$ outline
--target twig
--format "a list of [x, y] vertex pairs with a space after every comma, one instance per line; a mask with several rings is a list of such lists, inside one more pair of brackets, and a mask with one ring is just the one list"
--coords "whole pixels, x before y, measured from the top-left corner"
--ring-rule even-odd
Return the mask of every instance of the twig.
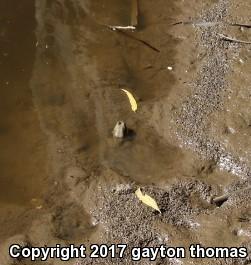
[[237, 23], [233, 23], [229, 25], [234, 26], [244, 27], [251, 28], [251, 24], [241, 24]]
[[134, 26], [108, 26], [109, 28], [115, 31], [116, 30], [120, 30], [118, 29], [123, 30], [132, 30], [132, 31], [136, 29], [136, 27]]
[[172, 26], [181, 25], [189, 25], [198, 26], [202, 26], [206, 27], [213, 26], [220, 24], [219, 22], [214, 22], [198, 21], [179, 21], [181, 22], [177, 22], [170, 25]]
[[251, 42], [237, 39], [230, 37], [227, 36], [223, 34], [218, 33], [218, 34], [223, 40], [227, 40], [228, 41], [240, 43], [245, 44], [251, 44]]
[[114, 31], [114, 30], [119, 33], [127, 37], [143, 44], [154, 51], [159, 53], [161, 51], [147, 42], [141, 39], [139, 39], [134, 36], [129, 34], [130, 33], [125, 32], [119, 28], [115, 28], [110, 26], [108, 26], [108, 28]]
[[229, 196], [229, 194], [226, 194], [218, 197], [216, 197], [212, 199], [212, 203], [216, 204], [217, 206], [221, 206], [224, 202], [228, 200]]
[[118, 25], [119, 26], [113, 25], [105, 25], [108, 27], [113, 30], [129, 30], [134, 31], [138, 25], [138, 0], [132, 0], [131, 10], [131, 14], [130, 25], [126, 26], [122, 26]]
[[[205, 27], [218, 25], [221, 24], [225, 24], [223, 23], [225, 22], [214, 22], [198, 21], [180, 21], [178, 22], [172, 23], [171, 26], [182, 25], [188, 25], [201, 26], [205, 26]], [[251, 28], [251, 24], [247, 24], [233, 23], [225, 23], [226, 24], [231, 26], [235, 26], [242, 27]]]
[[230, 196], [237, 194], [241, 192], [243, 192], [247, 190], [251, 189], [251, 186], [248, 186], [248, 187], [235, 191], [234, 192], [225, 194], [218, 197], [212, 198], [212, 203], [217, 204], [215, 205], [220, 206], [229, 199]]

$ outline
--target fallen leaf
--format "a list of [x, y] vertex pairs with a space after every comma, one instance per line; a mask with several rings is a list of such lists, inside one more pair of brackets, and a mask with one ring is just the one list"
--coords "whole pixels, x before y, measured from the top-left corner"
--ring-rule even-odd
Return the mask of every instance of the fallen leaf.
[[140, 189], [141, 188], [138, 188], [135, 193], [139, 200], [141, 201], [148, 206], [149, 206], [158, 211], [161, 213], [161, 212], [156, 202], [153, 198], [146, 194], [144, 196], [143, 194]]
[[125, 92], [128, 97], [129, 101], [131, 105], [132, 111], [136, 112], [137, 108], [137, 103], [135, 99], [131, 93], [125, 89], [120, 89]]

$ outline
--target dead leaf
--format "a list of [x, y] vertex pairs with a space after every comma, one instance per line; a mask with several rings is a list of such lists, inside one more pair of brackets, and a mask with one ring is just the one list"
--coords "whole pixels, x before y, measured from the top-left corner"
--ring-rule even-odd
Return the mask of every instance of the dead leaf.
[[153, 198], [146, 194], [144, 196], [143, 194], [140, 189], [141, 188], [138, 188], [135, 193], [139, 200], [141, 201], [148, 206], [149, 206], [158, 211], [161, 213], [161, 212], [156, 202]]
[[129, 101], [130, 102], [132, 111], [136, 112], [137, 108], [137, 103], [135, 99], [131, 93], [125, 89], [120, 89], [125, 92], [128, 97]]

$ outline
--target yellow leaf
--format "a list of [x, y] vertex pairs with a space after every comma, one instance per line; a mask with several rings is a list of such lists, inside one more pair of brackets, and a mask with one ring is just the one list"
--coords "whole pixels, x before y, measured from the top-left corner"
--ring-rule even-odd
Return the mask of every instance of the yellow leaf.
[[125, 92], [128, 97], [129, 101], [130, 102], [132, 111], [136, 112], [137, 108], [137, 103], [135, 99], [131, 93], [125, 89], [120, 89]]
[[141, 201], [148, 206], [149, 206], [158, 211], [161, 213], [161, 212], [156, 202], [153, 198], [146, 194], [144, 196], [143, 194], [140, 189], [141, 188], [138, 188], [135, 193], [139, 200]]

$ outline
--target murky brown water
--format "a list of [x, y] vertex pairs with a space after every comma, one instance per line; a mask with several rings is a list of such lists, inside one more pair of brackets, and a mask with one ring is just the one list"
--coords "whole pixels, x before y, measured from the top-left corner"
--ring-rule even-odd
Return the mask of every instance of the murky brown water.
[[[36, 41], [34, 33], [36, 25], [34, 16], [35, 12], [33, 1], [25, 1], [25, 3], [17, 3], [14, 1], [0, 2], [1, 25], [0, 26], [0, 88], [0, 144], [1, 148], [0, 155], [0, 226], [9, 229], [10, 235], [17, 227], [22, 230], [23, 222], [9, 225], [12, 221], [16, 222], [17, 216], [23, 213], [26, 207], [34, 207], [33, 202], [41, 196], [46, 177], [47, 149], [45, 136], [41, 130], [36, 110], [34, 106], [29, 82], [32, 74], [35, 55], [35, 49]], [[7, 230], [1, 229], [0, 236]]]
[[[241, 244], [244, 237], [236, 237], [236, 231], [242, 227], [237, 220], [244, 212], [229, 208], [217, 211], [206, 199], [202, 191], [196, 189], [200, 181], [210, 186], [210, 195], [223, 194], [224, 189], [236, 181], [236, 176], [218, 169], [216, 161], [205, 161], [192, 151], [181, 147], [171, 116], [192, 91], [191, 84], [200, 68], [204, 51], [200, 50], [193, 27], [170, 27], [171, 23], [198, 16], [202, 9], [211, 7], [217, 1], [173, 2], [160, 1], [157, 5], [152, 1], [140, 2], [138, 31], [123, 33], [111, 30], [106, 26], [129, 25], [131, 20], [131, 1], [100, 0], [90, 1], [37, 0], [18, 3], [12, 0], [7, 3], [0, 3], [1, 22], [0, 27], [0, 146], [0, 227], [7, 228], [0, 231], [0, 242], [9, 237], [19, 234], [27, 235], [29, 244], [38, 245], [71, 242], [98, 242], [102, 236], [91, 215], [96, 206], [95, 201], [103, 198], [98, 195], [103, 186], [114, 187], [118, 184], [151, 185], [158, 187], [171, 187], [175, 181], [196, 183], [184, 188], [185, 195], [180, 194], [178, 189], [172, 193], [177, 204], [177, 212], [181, 217], [187, 213], [183, 206], [186, 202], [199, 211], [192, 221], [199, 224], [198, 228], [176, 227], [176, 223], [163, 225], [163, 232], [171, 235], [172, 243], [189, 245], [191, 240], [205, 244]], [[118, 120], [124, 120], [132, 131], [132, 137], [124, 141], [114, 141], [111, 131]], [[133, 113], [125, 95], [121, 91], [121, 87], [130, 90], [138, 102], [138, 111]], [[105, 213], [100, 210], [101, 219], [106, 219]], [[114, 213], [107, 216], [113, 222]], [[185, 194], [190, 186], [191, 194]], [[243, 203], [243, 211], [249, 210]], [[231, 138], [232, 144], [240, 145]], [[183, 232], [188, 236], [183, 239]]]
[[94, 1], [90, 2], [90, 11], [89, 15], [93, 17], [97, 22], [104, 25], [121, 26], [119, 25], [126, 26], [130, 25], [131, 21], [130, 16], [131, 18], [131, 10], [132, 2], [129, 0], [124, 1], [118, 4], [119, 3], [115, 0], [107, 0], [109, 1], [101, 0], [97, 0], [99, 1]]

